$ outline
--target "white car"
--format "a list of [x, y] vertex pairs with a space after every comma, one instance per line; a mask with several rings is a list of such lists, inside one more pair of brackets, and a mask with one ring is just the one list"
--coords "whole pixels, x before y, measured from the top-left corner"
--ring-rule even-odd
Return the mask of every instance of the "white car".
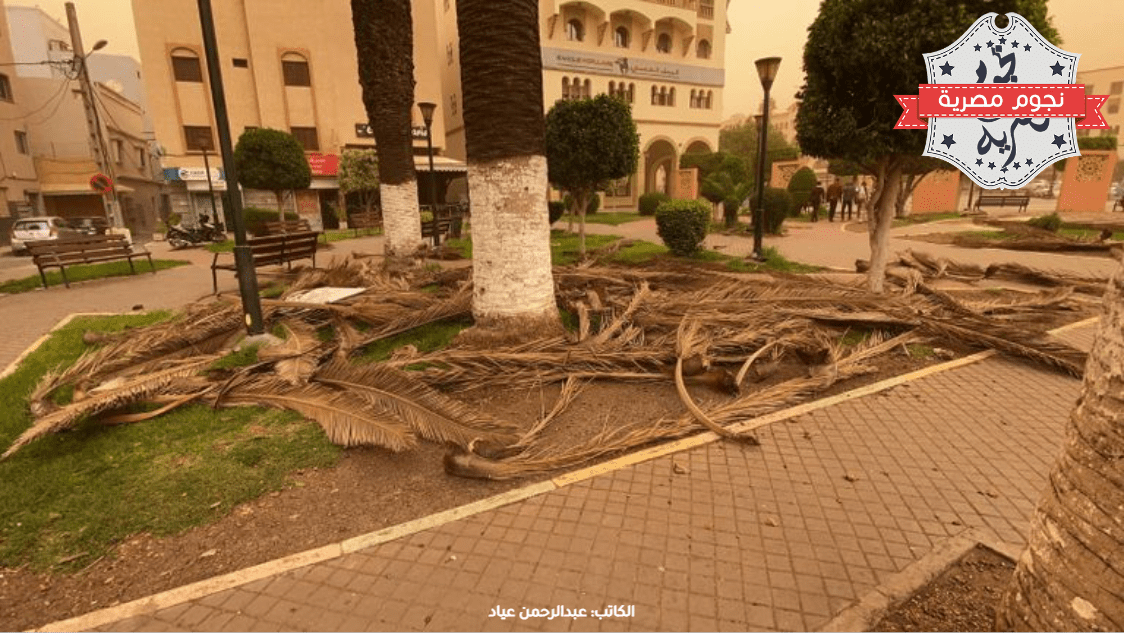
[[40, 216], [19, 219], [15, 221], [10, 232], [10, 241], [13, 254], [22, 254], [28, 251], [26, 243], [30, 241], [58, 239], [60, 236], [77, 235], [78, 231], [69, 225], [65, 219], [55, 216]]

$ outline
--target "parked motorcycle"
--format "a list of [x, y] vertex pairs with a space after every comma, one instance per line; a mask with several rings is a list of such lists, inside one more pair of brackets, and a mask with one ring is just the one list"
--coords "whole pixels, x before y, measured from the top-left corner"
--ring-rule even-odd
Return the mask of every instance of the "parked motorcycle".
[[218, 243], [226, 241], [227, 237], [221, 224], [216, 225], [209, 222], [209, 218], [203, 217], [197, 227], [184, 227], [180, 225], [170, 227], [166, 235], [166, 239], [173, 249], [187, 248], [201, 245], [209, 242]]

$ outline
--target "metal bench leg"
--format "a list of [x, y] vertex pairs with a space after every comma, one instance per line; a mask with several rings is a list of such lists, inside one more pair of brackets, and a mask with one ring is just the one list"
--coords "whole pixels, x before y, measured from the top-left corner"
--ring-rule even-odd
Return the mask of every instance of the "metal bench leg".
[[41, 277], [42, 283], [44, 288], [48, 288], [48, 284], [44, 269], [40, 267], [39, 270]]
[[134, 277], [136, 274], [135, 266], [134, 265], [133, 259], [130, 255], [127, 260], [129, 264], [131, 272], [131, 273]]
[[213, 292], [214, 295], [217, 295], [217, 269], [212, 266]]
[[60, 270], [64, 283], [65, 287], [69, 288], [69, 283], [65, 270], [65, 266], [60, 266]]

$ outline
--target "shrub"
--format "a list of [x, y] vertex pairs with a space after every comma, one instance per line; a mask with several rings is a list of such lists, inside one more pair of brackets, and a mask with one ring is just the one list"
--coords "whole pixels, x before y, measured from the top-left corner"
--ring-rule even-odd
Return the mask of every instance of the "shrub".
[[[586, 212], [587, 215], [596, 213], [600, 208], [601, 196], [598, 194], [594, 194], [589, 203]], [[563, 198], [564, 208], [568, 211], [573, 208], [574, 203], [571, 195], [567, 193]]]
[[[779, 234], [784, 221], [792, 211], [793, 205], [792, 196], [784, 189], [769, 187], [764, 191], [764, 230], [771, 234]], [[754, 197], [752, 205], [756, 210], [757, 201]]]
[[549, 219], [549, 223], [552, 225], [560, 219], [566, 210], [566, 203], [563, 201], [548, 201]]
[[[257, 236], [266, 234], [265, 223], [269, 221], [276, 221], [279, 217], [278, 211], [271, 209], [267, 209], [252, 207], [246, 207], [243, 212], [246, 232], [250, 235]], [[285, 214], [285, 220], [297, 220], [301, 217], [296, 213], [288, 210]]]
[[643, 194], [639, 198], [638, 209], [640, 215], [647, 216], [654, 215], [661, 204], [671, 200], [670, 196], [661, 192], [652, 192]]
[[695, 200], [669, 200], [659, 205], [655, 213], [658, 234], [663, 242], [675, 255], [688, 256], [696, 253], [706, 236], [712, 209], [706, 202]]
[[787, 189], [791, 196], [795, 211], [807, 204], [812, 190], [816, 183], [816, 175], [811, 169], [804, 167], [795, 172], [788, 183]]
[[1048, 215], [1033, 218], [1027, 221], [1027, 225], [1056, 233], [1061, 226], [1062, 220], [1056, 212]]

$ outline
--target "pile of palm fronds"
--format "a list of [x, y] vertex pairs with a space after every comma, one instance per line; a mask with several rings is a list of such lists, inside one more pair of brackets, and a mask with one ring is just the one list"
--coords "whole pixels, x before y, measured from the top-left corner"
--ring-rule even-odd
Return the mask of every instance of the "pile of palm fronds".
[[[899, 289], [888, 295], [873, 295], [858, 285], [824, 276], [742, 275], [699, 269], [691, 272], [587, 265], [556, 270], [558, 304], [576, 317], [575, 333], [514, 346], [483, 350], [454, 346], [428, 353], [401, 348], [383, 362], [360, 362], [355, 355], [369, 345], [425, 324], [470, 316], [472, 294], [467, 270], [397, 274], [356, 259], [303, 273], [281, 299], [264, 301], [267, 324], [280, 343], [258, 348], [255, 361], [239, 367], [217, 362], [241, 340], [242, 318], [238, 305], [220, 302], [196, 304], [172, 321], [109, 337], [67, 369], [46, 374], [29, 398], [35, 423], [9, 447], [4, 457], [37, 438], [89, 420], [110, 423], [139, 422], [193, 402], [215, 407], [253, 405], [293, 410], [320, 424], [332, 441], [346, 446], [374, 445], [398, 452], [414, 446], [418, 438], [451, 445], [445, 470], [457, 475], [501, 479], [542, 473], [706, 429], [735, 440], [757, 440], [731, 426], [808, 399], [845, 380], [878, 371], [877, 357], [922, 341], [958, 348], [994, 349], [1075, 375], [1081, 374], [1085, 355], [1026, 322], [1025, 315], [1078, 309], [1072, 293], [1095, 284], [1093, 279], [1072, 280], [1031, 269], [985, 270], [907, 252], [889, 274]], [[602, 431], [585, 442], [547, 441], [545, 432], [595, 380], [663, 383], [677, 392], [684, 409], [656, 420], [608, 421]], [[466, 392], [538, 387], [554, 383], [562, 387], [555, 405], [536, 420], [503, 421], [471, 406]], [[978, 279], [1002, 274], [1051, 287], [1044, 291], [988, 300], [966, 300], [932, 285], [933, 278]], [[293, 293], [323, 285], [360, 285], [368, 291], [332, 305], [294, 302]], [[688, 387], [707, 386], [715, 395], [701, 405]], [[54, 396], [66, 387], [74, 388], [71, 402], [59, 405]], [[844, 336], [857, 328], [868, 335], [853, 345]]]

